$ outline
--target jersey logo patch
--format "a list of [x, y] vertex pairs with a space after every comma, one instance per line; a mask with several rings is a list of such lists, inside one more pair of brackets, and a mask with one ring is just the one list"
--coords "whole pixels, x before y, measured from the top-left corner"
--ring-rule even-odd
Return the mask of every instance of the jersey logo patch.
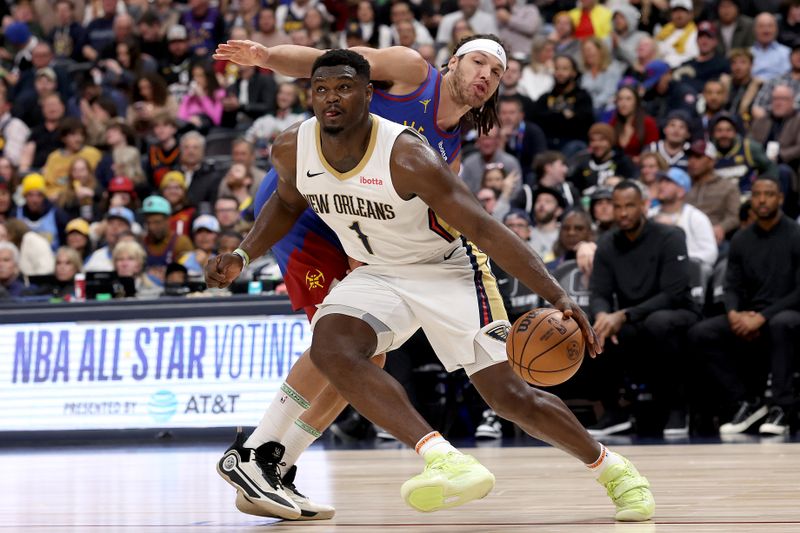
[[427, 106], [431, 101], [431, 99], [428, 99], [424, 100], [420, 100], [419, 103], [421, 103], [424, 107], [424, 109], [423, 113], [426, 114], [427, 112]]
[[310, 178], [318, 176], [324, 174], [324, 170], [323, 172], [311, 173], [308, 169], [306, 174], [308, 178]]
[[320, 288], [324, 288], [325, 278], [323, 273], [318, 269], [314, 269], [314, 271], [308, 271], [305, 277], [305, 280], [308, 286], [309, 290]]
[[510, 330], [510, 326], [503, 324], [501, 324], [483, 332], [488, 336], [492, 338], [501, 342], [507, 342], [508, 334]]

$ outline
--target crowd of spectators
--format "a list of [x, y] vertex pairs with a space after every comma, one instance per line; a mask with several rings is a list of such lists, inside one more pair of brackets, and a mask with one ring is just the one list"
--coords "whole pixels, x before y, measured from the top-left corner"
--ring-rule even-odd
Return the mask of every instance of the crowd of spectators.
[[[498, 99], [499, 124], [485, 136], [465, 135], [461, 177], [486, 209], [537, 250], [557, 278], [589, 314], [605, 343], [606, 355], [585, 365], [606, 409], [593, 432], [604, 436], [632, 428], [632, 405], [643, 398], [655, 398], [665, 436], [685, 435], [698, 403], [720, 418], [723, 435], [756, 427], [764, 433], [785, 433], [794, 413], [793, 366], [800, 327], [800, 231], [797, 224], [800, 159], [800, 0], [384, 0], [189, 0], [185, 2], [126, 0], [0, 0], [0, 299], [75, 298], [75, 275], [94, 281], [111, 297], [153, 297], [199, 290], [206, 259], [236, 247], [253, 222], [253, 199], [268, 167], [271, 142], [282, 129], [308, 116], [308, 81], [210, 58], [215, 47], [228, 39], [250, 39], [266, 46], [292, 44], [319, 48], [398, 45], [413, 48], [436, 67], [446, 62], [460, 38], [477, 33], [499, 34], [511, 54]], [[512, 319], [542, 301], [499, 269], [496, 273]], [[274, 260], [268, 256], [250, 265], [236, 287], [246, 291], [251, 280], [262, 281], [264, 290], [283, 290]], [[700, 397], [694, 378], [717, 384], [723, 393]], [[496, 435], [500, 424], [489, 415], [485, 425]], [[121, 282], [107, 284], [108, 272]], [[746, 362], [756, 352], [759, 364]]]

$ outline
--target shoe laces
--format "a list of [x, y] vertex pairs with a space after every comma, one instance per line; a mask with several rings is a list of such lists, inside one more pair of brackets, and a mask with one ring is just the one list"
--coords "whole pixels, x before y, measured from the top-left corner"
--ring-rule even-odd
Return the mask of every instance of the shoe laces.
[[453, 470], [462, 464], [469, 462], [467, 456], [460, 453], [448, 452], [449, 453], [437, 457], [427, 465], [426, 469], [440, 471], [444, 472]]
[[[650, 485], [644, 477], [635, 473], [628, 464], [616, 468], [618, 471], [614, 477], [605, 483], [608, 495], [615, 503], [630, 503], [644, 499], [644, 495], [641, 489], [647, 488]], [[618, 495], [618, 489], [622, 490]]]
[[286, 466], [286, 462], [274, 462], [261, 459], [254, 452], [255, 458], [255, 462], [272, 488], [276, 489], [283, 488], [279, 466]]

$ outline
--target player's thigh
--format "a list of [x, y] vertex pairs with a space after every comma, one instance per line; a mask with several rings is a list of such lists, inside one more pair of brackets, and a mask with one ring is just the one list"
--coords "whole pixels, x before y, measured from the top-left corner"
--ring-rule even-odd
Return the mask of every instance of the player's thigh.
[[380, 274], [378, 268], [368, 265], [357, 268], [334, 287], [319, 307], [312, 321], [312, 329], [317, 337], [317, 326], [325, 317], [333, 315], [342, 315], [357, 319], [369, 325], [377, 339], [373, 355], [395, 349], [403, 344], [419, 327], [419, 323], [409, 307], [392, 285], [390, 278]]

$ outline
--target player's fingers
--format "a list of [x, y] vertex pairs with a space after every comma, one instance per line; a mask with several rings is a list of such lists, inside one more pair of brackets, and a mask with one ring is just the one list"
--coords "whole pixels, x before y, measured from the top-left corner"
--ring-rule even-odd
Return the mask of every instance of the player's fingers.
[[616, 345], [618, 345], [619, 344], [618, 339], [616, 335], [612, 335], [611, 338], [612, 343]]
[[572, 318], [573, 318], [573, 312], [571, 308], [567, 308], [562, 311], [562, 320], [568, 320]]

